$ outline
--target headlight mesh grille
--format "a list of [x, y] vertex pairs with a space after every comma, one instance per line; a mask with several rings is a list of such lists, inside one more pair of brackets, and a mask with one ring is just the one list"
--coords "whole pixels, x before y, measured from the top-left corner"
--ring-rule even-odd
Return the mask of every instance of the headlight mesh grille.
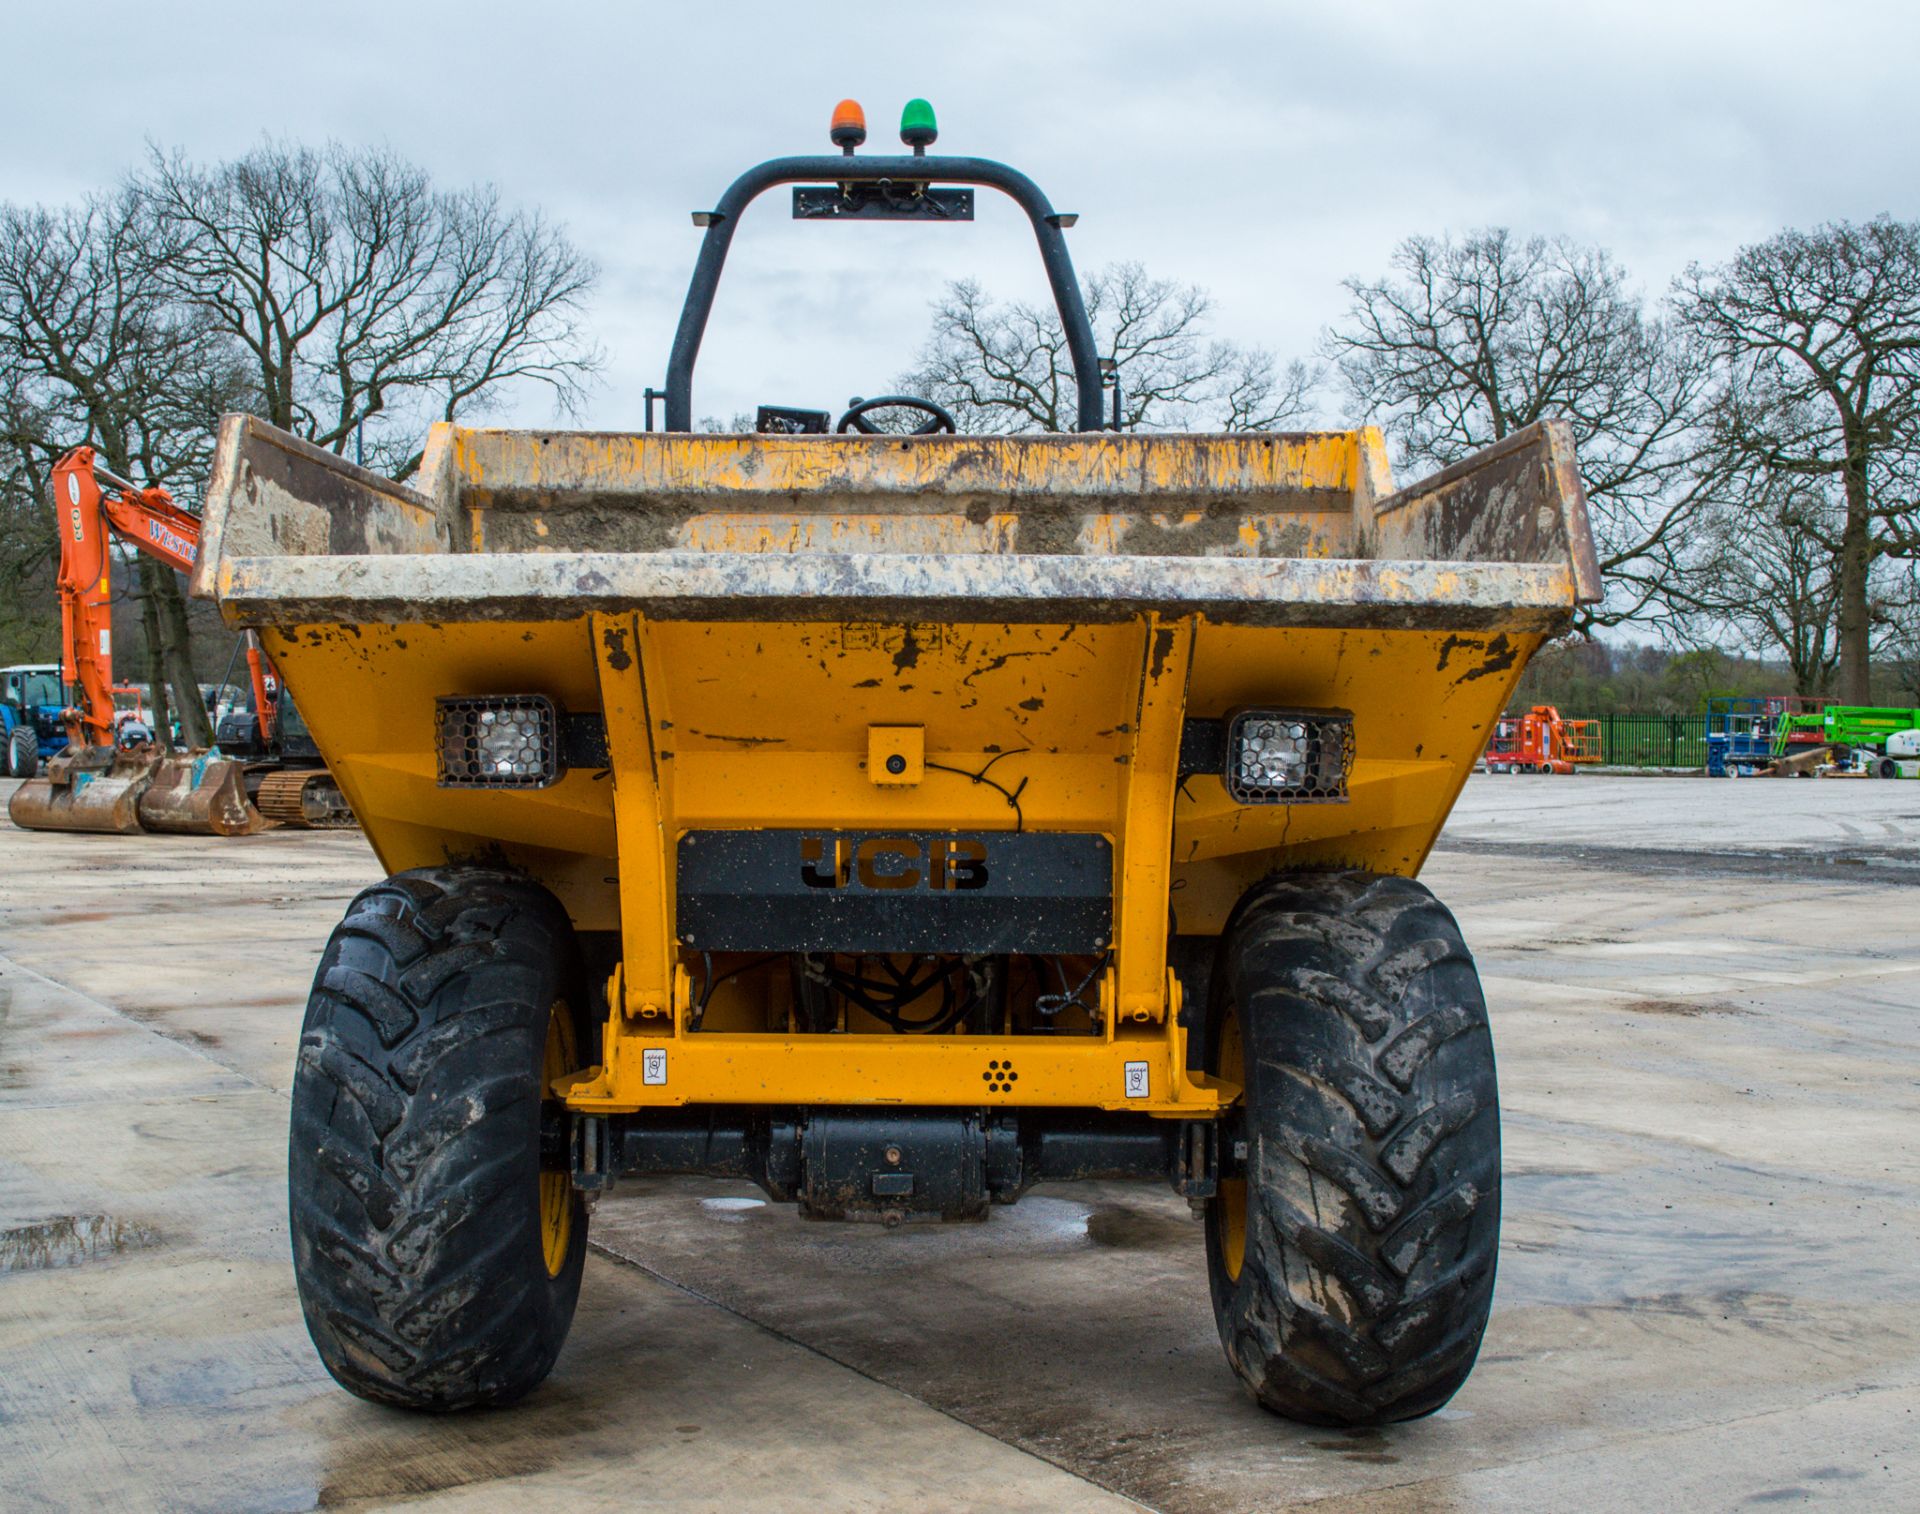
[[1251, 709], [1236, 713], [1229, 725], [1223, 779], [1230, 797], [1238, 804], [1298, 804], [1346, 802], [1354, 752], [1352, 715], [1342, 711]]
[[557, 782], [564, 770], [560, 752], [560, 715], [552, 700], [541, 694], [479, 697], [443, 697], [436, 700], [436, 739], [439, 786], [453, 788], [542, 788]]

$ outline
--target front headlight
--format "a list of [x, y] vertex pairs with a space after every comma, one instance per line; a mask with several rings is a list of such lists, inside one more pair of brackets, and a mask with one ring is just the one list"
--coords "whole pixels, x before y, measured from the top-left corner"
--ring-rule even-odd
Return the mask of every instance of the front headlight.
[[1353, 754], [1352, 717], [1349, 712], [1271, 709], [1247, 709], [1233, 716], [1228, 727], [1223, 778], [1230, 797], [1238, 804], [1344, 803]]
[[566, 769], [560, 753], [560, 714], [552, 700], [542, 694], [486, 697], [443, 697], [436, 700], [436, 714], [439, 786], [453, 788], [542, 788], [557, 782]]

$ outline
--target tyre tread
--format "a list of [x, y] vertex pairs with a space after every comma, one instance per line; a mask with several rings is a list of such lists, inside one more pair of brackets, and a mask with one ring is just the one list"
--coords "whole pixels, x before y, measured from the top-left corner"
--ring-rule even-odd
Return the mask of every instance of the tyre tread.
[[1473, 963], [1452, 917], [1423, 886], [1404, 878], [1352, 872], [1276, 876], [1248, 893], [1223, 940], [1215, 1006], [1237, 1004], [1252, 1087], [1244, 1114], [1251, 1146], [1247, 1246], [1239, 1283], [1227, 1277], [1209, 1226], [1216, 1309], [1229, 1358], [1262, 1404], [1307, 1423], [1363, 1426], [1417, 1417], [1444, 1405], [1470, 1371], [1490, 1312], [1499, 1211], [1497, 1095], [1484, 1005]]
[[560, 1277], [550, 1278], [541, 1259], [538, 1216], [525, 1191], [538, 1160], [539, 1075], [550, 1003], [572, 994], [576, 949], [564, 910], [537, 885], [500, 873], [453, 866], [395, 875], [358, 895], [322, 955], [300, 1043], [294, 1090], [289, 1189], [296, 1272], [309, 1329], [325, 1364], [341, 1386], [372, 1400], [433, 1411], [511, 1403], [549, 1372], [573, 1313], [584, 1249], [585, 1211], [575, 1208], [575, 1237]]

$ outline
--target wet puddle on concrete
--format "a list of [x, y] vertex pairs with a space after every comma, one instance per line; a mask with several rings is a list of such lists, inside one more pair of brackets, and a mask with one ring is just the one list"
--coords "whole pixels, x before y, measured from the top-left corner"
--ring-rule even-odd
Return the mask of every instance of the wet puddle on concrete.
[[1359, 1429], [1340, 1432], [1339, 1438], [1310, 1440], [1306, 1443], [1315, 1449], [1339, 1453], [1348, 1462], [1369, 1465], [1396, 1465], [1402, 1458], [1388, 1449], [1392, 1443], [1387, 1435], [1378, 1429]]
[[74, 1266], [158, 1244], [158, 1231], [140, 1222], [99, 1215], [68, 1215], [20, 1224], [0, 1231], [0, 1274]]
[[1200, 1236], [1196, 1222], [1157, 1210], [1120, 1205], [1104, 1205], [1093, 1210], [1086, 1219], [1085, 1230], [1088, 1239], [1100, 1246], [1123, 1248], [1189, 1248]]

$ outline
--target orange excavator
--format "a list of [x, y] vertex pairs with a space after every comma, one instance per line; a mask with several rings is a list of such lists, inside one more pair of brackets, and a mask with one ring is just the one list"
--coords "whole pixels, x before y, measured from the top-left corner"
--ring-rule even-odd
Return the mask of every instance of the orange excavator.
[[200, 522], [160, 487], [140, 487], [108, 471], [85, 446], [71, 450], [54, 466], [52, 482], [61, 549], [58, 588], [61, 605], [63, 678], [77, 701], [60, 715], [68, 737], [65, 749], [48, 761], [45, 774], [24, 782], [9, 800], [9, 818], [23, 828], [131, 833], [143, 830], [243, 836], [284, 822], [311, 827], [353, 823], [317, 752], [289, 763], [281, 748], [292, 711], [280, 709], [277, 680], [251, 632], [245, 641], [254, 708], [241, 746], [262, 760], [247, 761], [216, 748], [173, 751], [147, 740], [127, 741], [116, 719], [110, 618], [112, 545], [116, 538], [182, 572], [191, 572], [199, 556]]

